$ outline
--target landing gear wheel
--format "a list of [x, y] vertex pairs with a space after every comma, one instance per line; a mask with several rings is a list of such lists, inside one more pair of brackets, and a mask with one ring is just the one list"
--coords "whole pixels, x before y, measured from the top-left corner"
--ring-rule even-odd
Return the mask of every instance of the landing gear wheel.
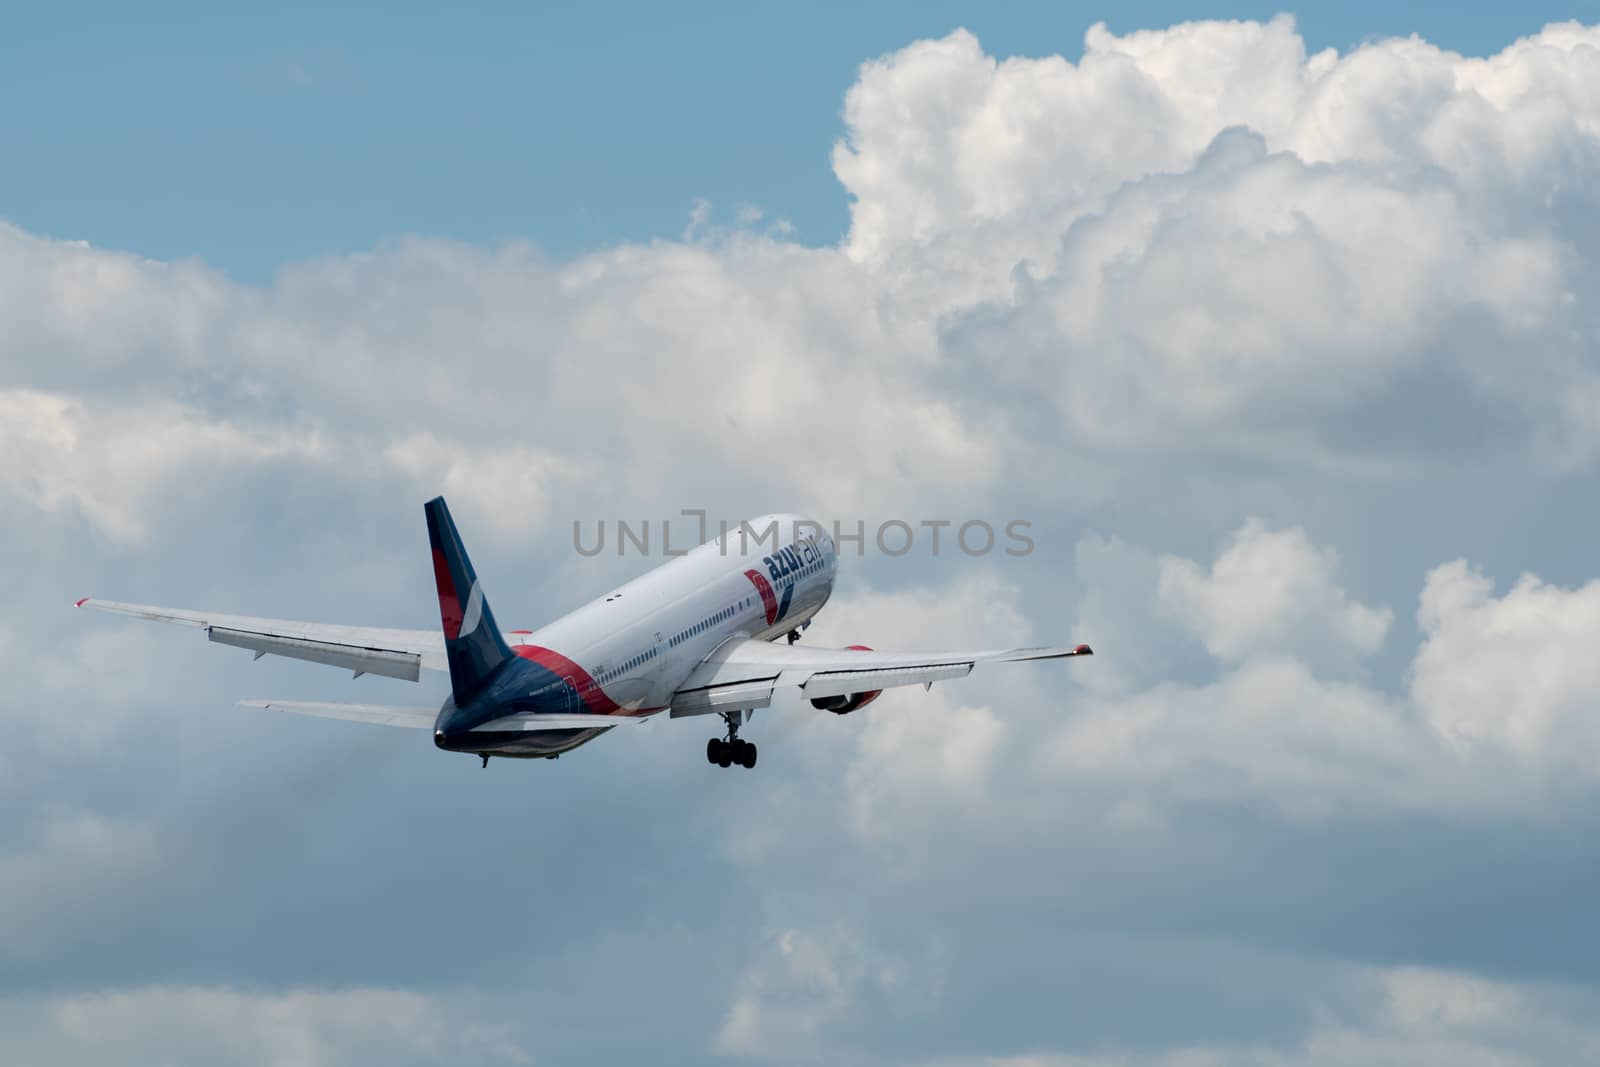
[[727, 739], [715, 738], [708, 740], [706, 751], [708, 761], [724, 768], [737, 764], [747, 768], [754, 768], [757, 757], [756, 746], [738, 738], [737, 733], [744, 716], [740, 710], [720, 713], [728, 729]]

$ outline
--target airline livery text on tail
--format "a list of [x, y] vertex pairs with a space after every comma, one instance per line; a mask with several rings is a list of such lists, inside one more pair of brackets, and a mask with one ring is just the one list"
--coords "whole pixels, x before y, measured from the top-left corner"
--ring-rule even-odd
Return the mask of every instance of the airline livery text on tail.
[[797, 644], [801, 632], [831, 596], [839, 557], [832, 539], [819, 525], [792, 515], [763, 516], [740, 529], [777, 530], [776, 546], [738, 534], [710, 541], [535, 631], [500, 629], [442, 497], [424, 505], [442, 626], [438, 631], [378, 629], [186, 611], [84, 598], [78, 606], [204, 629], [212, 642], [349, 669], [417, 682], [423, 670], [448, 670], [452, 692], [441, 708], [258, 700], [241, 704], [310, 715], [432, 730], [436, 747], [482, 757], [553, 758], [614, 728], [666, 710], [672, 718], [719, 714], [727, 734], [708, 741], [707, 759], [721, 766], [755, 767], [757, 746], [738, 737], [739, 728], [781, 690], [796, 690], [818, 708], [842, 714], [860, 709], [887, 688], [962, 678], [981, 663], [1058, 659], [1093, 654], [1088, 645], [931, 653], [888, 653], [861, 646], [818, 649]]

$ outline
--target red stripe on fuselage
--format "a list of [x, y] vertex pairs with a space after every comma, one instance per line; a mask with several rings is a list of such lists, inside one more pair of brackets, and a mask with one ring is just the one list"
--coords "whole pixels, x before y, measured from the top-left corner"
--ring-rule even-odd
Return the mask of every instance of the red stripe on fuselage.
[[750, 580], [757, 590], [763, 602], [766, 621], [770, 625], [776, 621], [778, 609], [777, 599], [770, 581], [755, 569], [745, 570], [745, 576]]
[[630, 712], [610, 698], [586, 670], [574, 661], [551, 649], [529, 644], [511, 646], [511, 651], [518, 656], [531, 661], [563, 678], [569, 679], [578, 687], [578, 694], [588, 712], [594, 714], [628, 714], [641, 715], [662, 710], [661, 707], [640, 708]]

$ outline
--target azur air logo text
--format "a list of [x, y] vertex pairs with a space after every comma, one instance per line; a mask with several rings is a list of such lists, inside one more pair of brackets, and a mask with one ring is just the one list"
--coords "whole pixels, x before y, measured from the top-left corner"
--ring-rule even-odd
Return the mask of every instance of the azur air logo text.
[[[767, 570], [767, 576], [753, 569], [744, 572], [761, 597], [768, 626], [774, 624], [787, 613], [792, 599], [796, 577], [806, 568], [820, 559], [820, 550], [813, 541], [803, 541], [793, 546], [785, 546], [773, 554], [762, 558]], [[781, 595], [776, 591], [775, 586], [781, 590]]]
[[795, 545], [782, 547], [774, 554], [762, 558], [772, 582], [776, 583], [787, 577], [800, 573], [808, 566], [817, 561], [821, 552], [813, 541], [800, 541]]

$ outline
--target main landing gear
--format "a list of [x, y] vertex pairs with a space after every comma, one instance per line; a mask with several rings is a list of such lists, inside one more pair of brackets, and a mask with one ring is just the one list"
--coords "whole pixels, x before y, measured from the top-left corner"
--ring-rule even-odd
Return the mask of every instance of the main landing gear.
[[757, 763], [757, 747], [752, 743], [739, 739], [736, 734], [743, 714], [740, 710], [721, 713], [729, 731], [727, 739], [713, 738], [707, 742], [707, 758], [709, 762], [725, 768], [735, 763], [751, 770]]

